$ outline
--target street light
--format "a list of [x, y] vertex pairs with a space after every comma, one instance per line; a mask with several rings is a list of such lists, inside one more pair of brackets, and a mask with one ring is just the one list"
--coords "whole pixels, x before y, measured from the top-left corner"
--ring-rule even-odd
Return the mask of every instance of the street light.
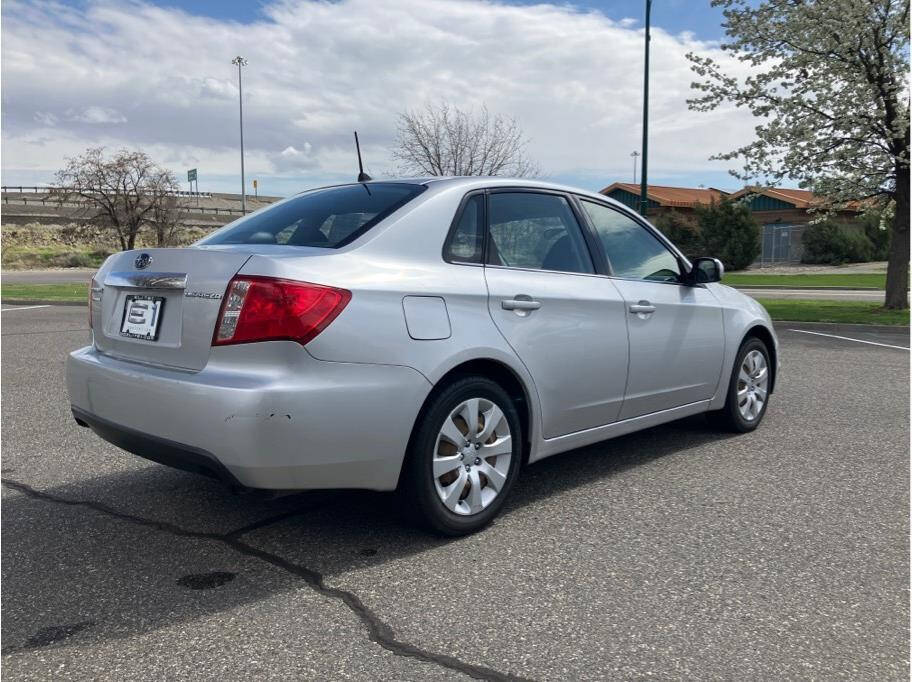
[[647, 163], [648, 141], [648, 103], [649, 81], [649, 56], [650, 34], [650, 17], [652, 0], [645, 0], [645, 53], [644, 76], [643, 120], [642, 139], [642, 159], [640, 205], [640, 214], [646, 216], [648, 207], [647, 186]]
[[242, 200], [242, 214], [246, 214], [246, 189], [245, 184], [244, 161], [243, 130], [243, 115], [242, 92], [242, 82], [241, 71], [242, 67], [247, 65], [247, 60], [241, 56], [236, 56], [231, 63], [237, 66], [238, 70], [239, 103], [240, 125], [241, 172], [242, 188], [241, 196]]
[[634, 150], [630, 155], [633, 159], [633, 184], [636, 184], [637, 170], [637, 159], [640, 155], [639, 151]]

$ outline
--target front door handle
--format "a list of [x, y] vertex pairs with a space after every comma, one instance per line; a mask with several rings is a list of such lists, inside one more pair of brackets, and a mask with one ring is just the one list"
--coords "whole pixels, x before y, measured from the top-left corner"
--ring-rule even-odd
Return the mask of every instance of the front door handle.
[[644, 315], [653, 313], [656, 311], [656, 307], [646, 300], [640, 300], [638, 303], [629, 305], [629, 311], [632, 313], [640, 314]]
[[518, 297], [514, 299], [502, 300], [501, 305], [504, 310], [525, 311], [531, 311], [539, 309], [541, 307], [541, 303], [530, 298], [520, 298]]

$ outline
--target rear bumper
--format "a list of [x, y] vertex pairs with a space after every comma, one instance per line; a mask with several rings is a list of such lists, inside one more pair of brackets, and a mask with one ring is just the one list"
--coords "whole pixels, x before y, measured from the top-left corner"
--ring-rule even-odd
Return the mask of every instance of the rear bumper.
[[215, 478], [229, 485], [238, 487], [242, 485], [220, 461], [209, 452], [123, 427], [72, 406], [73, 417], [81, 425], [90, 428], [103, 439], [135, 455], [175, 468]]
[[431, 386], [422, 375], [410, 367], [330, 362], [315, 360], [299, 345], [289, 341], [214, 348], [207, 367], [198, 372], [149, 366], [108, 356], [90, 346], [71, 353], [67, 362], [67, 385], [74, 416], [104, 439], [134, 454], [174, 467], [212, 476], [233, 485], [274, 490], [333, 488], [360, 488], [387, 490], [395, 488], [414, 420]]

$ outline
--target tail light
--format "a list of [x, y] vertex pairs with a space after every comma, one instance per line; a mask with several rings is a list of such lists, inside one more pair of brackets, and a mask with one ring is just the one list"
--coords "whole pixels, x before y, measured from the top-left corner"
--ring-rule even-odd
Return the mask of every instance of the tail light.
[[99, 287], [94, 277], [90, 281], [88, 291], [88, 318], [89, 328], [93, 330], [93, 316], [94, 304], [98, 303], [102, 300], [103, 292], [103, 287]]
[[213, 345], [225, 345], [274, 340], [290, 340], [305, 344], [313, 339], [335, 319], [351, 299], [351, 293], [347, 290], [314, 284], [260, 276], [239, 276], [232, 279], [228, 286], [213, 339]]

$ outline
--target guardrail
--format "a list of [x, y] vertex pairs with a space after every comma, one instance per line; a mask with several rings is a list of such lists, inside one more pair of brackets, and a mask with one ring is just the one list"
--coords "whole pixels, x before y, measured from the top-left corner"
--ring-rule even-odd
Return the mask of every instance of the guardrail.
[[[30, 193], [50, 193], [56, 191], [73, 191], [69, 188], [62, 188], [46, 186], [0, 186], [0, 191], [7, 193], [16, 193], [21, 194]], [[167, 194], [170, 196], [176, 196], [198, 198], [212, 198], [211, 192], [196, 192], [176, 190]]]
[[7, 192], [12, 192], [25, 193], [26, 190], [33, 190], [34, 193], [38, 193], [40, 191], [45, 192], [49, 192], [54, 188], [48, 187], [26, 186], [0, 186], [0, 191]]
[[169, 194], [176, 196], [180, 196], [206, 198], [212, 198], [212, 194], [209, 192], [183, 191], [178, 190]]
[[[9, 196], [2, 196], [4, 205], [14, 204], [12, 205], [37, 205], [57, 207], [67, 207], [82, 208], [90, 206], [97, 206], [97, 202], [88, 201], [88, 200], [80, 202], [74, 201], [61, 201], [56, 199], [44, 197], [30, 200], [24, 197], [20, 198], [13, 198], [12, 203]], [[240, 209], [195, 206], [184, 206], [186, 214], [242, 215], [244, 215], [244, 211]]]

